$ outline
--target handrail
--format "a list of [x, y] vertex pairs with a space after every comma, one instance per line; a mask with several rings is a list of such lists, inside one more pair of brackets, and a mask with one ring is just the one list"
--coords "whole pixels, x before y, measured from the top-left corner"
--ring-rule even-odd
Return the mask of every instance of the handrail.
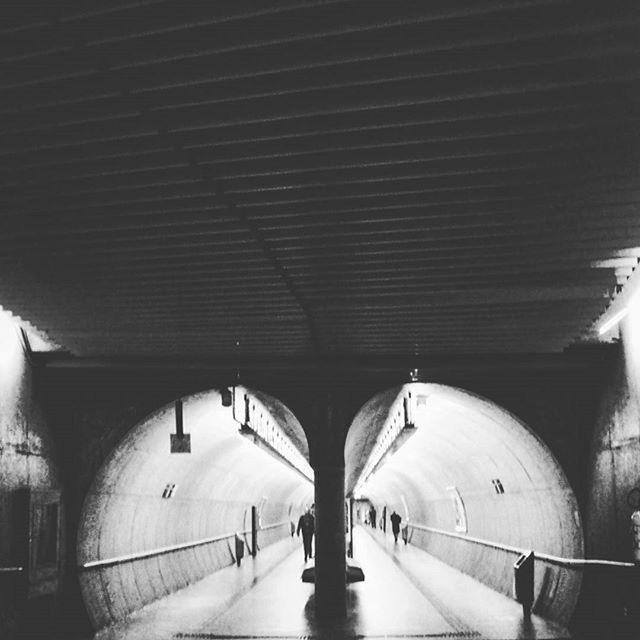
[[[108, 567], [153, 557], [217, 542], [232, 538], [238, 535], [244, 535], [251, 534], [251, 529], [248, 529], [189, 542], [176, 544], [147, 551], [134, 553], [101, 560], [92, 561], [82, 564], [77, 568], [85, 570]], [[274, 528], [288, 523], [288, 521], [281, 522], [261, 527], [258, 531]]]
[[[564, 558], [544, 553], [534, 551], [534, 555], [535, 559], [543, 560], [551, 564], [556, 564], [560, 566], [581, 568], [589, 566], [635, 567], [635, 563], [617, 561], [594, 559]], [[417, 524], [409, 523], [406, 526], [445, 536], [463, 540], [476, 544], [520, 555], [520, 554], [527, 553], [531, 550], [495, 542], [475, 537], [463, 535], [462, 534]]]

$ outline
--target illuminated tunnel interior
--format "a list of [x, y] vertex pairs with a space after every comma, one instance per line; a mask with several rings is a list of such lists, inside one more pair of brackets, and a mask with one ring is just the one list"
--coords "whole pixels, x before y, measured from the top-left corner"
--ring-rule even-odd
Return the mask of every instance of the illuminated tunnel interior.
[[[77, 558], [84, 601], [94, 628], [100, 629], [126, 619], [130, 613], [234, 564], [237, 534], [249, 548], [252, 508], [258, 519], [258, 543], [260, 550], [291, 536], [291, 524], [314, 499], [313, 473], [308, 465], [308, 447], [301, 424], [281, 402], [263, 393], [237, 387], [230, 407], [219, 391], [208, 391], [181, 400], [184, 433], [190, 436], [191, 453], [170, 453], [170, 437], [178, 430], [177, 408], [173, 403], [161, 409], [133, 428], [108, 458], [95, 479], [84, 504], [79, 533]], [[458, 389], [435, 384], [412, 383], [377, 394], [360, 409], [347, 434], [345, 448], [345, 487], [361, 517], [372, 504], [387, 523], [392, 510], [401, 514], [411, 547], [423, 550], [500, 593], [512, 597], [513, 565], [523, 549], [536, 551], [534, 613], [565, 625], [569, 621], [579, 595], [581, 572], [562, 566], [552, 558], [583, 558], [582, 530], [576, 500], [560, 466], [542, 441], [516, 417], [487, 400]], [[256, 444], [255, 432], [293, 449], [293, 467]], [[241, 423], [256, 429], [253, 435], [240, 427]], [[301, 577], [288, 577], [288, 588]]]
[[[248, 547], [252, 507], [256, 507], [260, 530], [257, 543], [261, 548], [290, 535], [290, 521], [313, 502], [313, 482], [241, 435], [233, 414], [250, 411], [252, 424], [269, 432], [277, 421], [288, 440], [304, 457], [308, 457], [306, 438], [300, 425], [288, 409], [270, 396], [238, 387], [235, 391], [234, 408], [224, 406], [219, 391], [206, 392], [183, 399], [183, 430], [190, 436], [191, 453], [170, 453], [170, 435], [176, 431], [176, 407], [172, 404], [161, 409], [133, 428], [106, 461], [93, 483], [84, 505], [79, 531], [77, 557], [83, 596], [92, 624], [98, 629], [122, 620], [130, 613], [235, 562], [235, 535], [238, 531]], [[167, 553], [161, 552], [173, 546], [185, 547]]]
[[[347, 436], [345, 454], [347, 492], [374, 505], [379, 519], [386, 507], [387, 519], [394, 509], [409, 526], [408, 533], [411, 542], [500, 592], [512, 596], [513, 565], [519, 554], [472, 541], [468, 538], [565, 558], [583, 558], [582, 528], [576, 499], [560, 466], [543, 442], [524, 424], [511, 414], [485, 399], [458, 389], [435, 384], [412, 383], [379, 394], [366, 403], [357, 416]], [[579, 572], [559, 566], [552, 562], [536, 563], [534, 611], [546, 617], [566, 623], [573, 612], [579, 593], [581, 577]], [[399, 431], [412, 434], [392, 455], [388, 455], [369, 477], [360, 479], [375, 448], [385, 435]], [[402, 430], [406, 422], [413, 423], [417, 428]], [[362, 502], [361, 513], [368, 503]]]

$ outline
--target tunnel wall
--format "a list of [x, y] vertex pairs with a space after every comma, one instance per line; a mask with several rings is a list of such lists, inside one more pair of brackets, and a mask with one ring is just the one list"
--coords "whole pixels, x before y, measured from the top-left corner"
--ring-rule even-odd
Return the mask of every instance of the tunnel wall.
[[[629, 562], [633, 562], [633, 546], [630, 522], [630, 517], [635, 508], [640, 508], [640, 302], [637, 298], [631, 302], [628, 314], [620, 326], [621, 342], [618, 346], [617, 356], [606, 376], [591, 446], [587, 486], [588, 496], [585, 519], [585, 542], [588, 556]], [[609, 572], [588, 576], [585, 592], [585, 609], [589, 612], [600, 611], [605, 616], [621, 617], [631, 608], [638, 610], [638, 604], [630, 601], [629, 572]]]
[[[388, 515], [394, 509], [403, 517], [403, 521], [455, 533], [462, 521], [458, 520], [452, 488], [456, 489], [463, 502], [467, 528], [456, 532], [461, 536], [474, 537], [492, 542], [569, 558], [582, 557], [582, 536], [577, 502], [559, 465], [541, 441], [512, 415], [487, 401], [462, 391], [437, 385], [409, 385], [414, 394], [422, 393], [427, 399], [423, 421], [410, 439], [373, 477], [364, 491], [376, 506], [379, 515], [386, 504]], [[513, 564], [517, 556], [512, 553], [476, 544], [466, 540], [413, 528], [411, 532], [412, 543], [508, 596], [512, 596]], [[536, 612], [562, 622], [568, 622], [577, 601], [581, 577], [579, 573], [538, 562], [536, 569]], [[494, 483], [497, 478], [505, 491], [498, 493]]]
[[64, 492], [67, 533], [65, 580], [63, 586], [59, 632], [62, 637], [91, 637], [93, 630], [81, 592], [76, 560], [77, 533], [83, 504], [94, 479], [103, 464], [131, 428], [153, 412], [178, 397], [200, 389], [202, 387], [187, 387], [181, 376], [175, 376], [170, 385], [151, 376], [133, 375], [120, 371], [80, 370], [49, 371], [45, 369], [40, 374], [44, 379], [43, 389], [46, 394], [46, 408], [60, 454], [61, 472]]
[[[443, 561], [509, 597], [513, 597], [512, 583], [514, 574], [513, 565], [519, 557], [519, 553], [497, 549], [457, 539], [445, 538], [440, 535], [425, 532], [410, 528], [410, 542]], [[567, 624], [570, 620], [576, 605], [582, 574], [580, 570], [563, 568], [537, 558], [535, 562], [534, 581], [534, 612], [548, 618]]]
[[555, 374], [549, 373], [524, 381], [516, 377], [498, 386], [486, 381], [463, 387], [488, 399], [517, 417], [535, 432], [558, 460], [575, 494], [581, 509], [581, 514], [585, 514], [590, 441], [594, 429], [598, 404], [610, 356], [603, 353], [601, 357], [602, 362], [588, 372]]
[[636, 301], [621, 326], [622, 344], [603, 391], [591, 448], [591, 470], [586, 517], [586, 547], [589, 555], [621, 560], [633, 561], [630, 531], [630, 516], [634, 508], [634, 493], [640, 493], [640, 303]]
[[[191, 437], [191, 453], [169, 453], [169, 439], [176, 426], [173, 404], [155, 413], [132, 430], [109, 457], [96, 477], [85, 501], [78, 534], [78, 565], [107, 560], [113, 561], [112, 565], [83, 569], [80, 575], [81, 588], [90, 618], [95, 628], [101, 628], [122, 620], [129, 614], [145, 605], [235, 562], [235, 534], [240, 531], [248, 546], [249, 540], [245, 532], [251, 528], [251, 506], [256, 506], [263, 531], [258, 532], [258, 544], [262, 547], [290, 535], [290, 523], [312, 498], [313, 486], [295, 472], [241, 436], [228, 408], [222, 407], [218, 392], [208, 392], [184, 399], [184, 427]], [[223, 539], [193, 547], [133, 560], [126, 557], [164, 548], [219, 537]], [[175, 487], [172, 497], [163, 497], [167, 486]]]
[[[49, 425], [44, 412], [40, 385], [26, 358], [16, 324], [13, 320], [0, 311], [0, 566], [15, 566], [19, 559], [14, 556], [13, 540], [17, 525], [13, 505], [17, 490], [28, 488], [35, 491], [60, 489], [58, 453], [53, 443]], [[14, 574], [0, 575], [0, 637], [11, 639], [19, 626], [24, 632], [26, 620], [40, 619], [43, 625], [50, 624], [56, 612], [58, 592], [27, 602], [18, 594], [17, 583], [25, 577]]]

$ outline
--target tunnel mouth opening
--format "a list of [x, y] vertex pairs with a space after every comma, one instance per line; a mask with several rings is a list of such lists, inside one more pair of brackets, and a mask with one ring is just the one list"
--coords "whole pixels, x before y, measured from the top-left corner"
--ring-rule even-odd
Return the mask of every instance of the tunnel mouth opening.
[[292, 536], [292, 514], [300, 512], [313, 502], [313, 473], [308, 464], [308, 444], [300, 423], [283, 403], [266, 393], [237, 385], [230, 405], [227, 389], [216, 389], [191, 395], [163, 407], [132, 427], [103, 463], [86, 496], [80, 518], [77, 542], [77, 560], [81, 593], [91, 623], [96, 631], [124, 621], [134, 612], [260, 550]]
[[490, 400], [458, 388], [432, 383], [413, 382], [378, 393], [362, 407], [353, 422], [345, 440], [346, 495], [360, 503], [360, 519], [372, 524], [366, 505], [373, 505], [380, 525], [390, 526], [388, 518], [393, 511], [402, 517], [403, 532], [412, 544], [506, 596], [514, 597], [514, 564], [522, 553], [533, 550], [536, 555], [533, 611], [547, 618], [567, 625], [575, 608], [581, 587], [581, 570], [546, 561], [546, 557], [577, 559], [584, 558], [582, 526], [577, 501], [563, 470], [547, 446], [528, 425]]

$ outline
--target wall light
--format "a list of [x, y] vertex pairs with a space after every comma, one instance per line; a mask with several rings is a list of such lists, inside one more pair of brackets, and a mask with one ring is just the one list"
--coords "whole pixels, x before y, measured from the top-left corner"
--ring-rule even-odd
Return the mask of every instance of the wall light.
[[370, 477], [387, 462], [390, 457], [415, 433], [416, 427], [412, 419], [413, 398], [410, 391], [406, 394], [401, 394], [391, 406], [386, 420], [378, 436], [370, 454], [354, 487], [353, 494], [357, 499], [363, 495], [363, 489]]
[[592, 333], [602, 337], [618, 325], [629, 313], [638, 300], [640, 293], [640, 269], [636, 267], [640, 262], [640, 247], [633, 247], [628, 249], [617, 251], [611, 259], [592, 263], [593, 267], [615, 267], [620, 276], [613, 292], [606, 295], [609, 299], [609, 305], [600, 317], [594, 321], [591, 329]]
[[629, 307], [627, 306], [613, 316], [608, 320], [600, 327], [598, 331], [599, 335], [603, 335], [607, 333], [611, 329], [615, 326], [627, 315], [629, 311]]
[[245, 437], [257, 446], [286, 464], [309, 481], [314, 482], [314, 471], [303, 455], [293, 443], [266, 408], [255, 398], [246, 393], [242, 394], [244, 407], [242, 412], [244, 416], [243, 420], [239, 420], [236, 416], [236, 387], [233, 386], [233, 419], [239, 426], [239, 433]]

